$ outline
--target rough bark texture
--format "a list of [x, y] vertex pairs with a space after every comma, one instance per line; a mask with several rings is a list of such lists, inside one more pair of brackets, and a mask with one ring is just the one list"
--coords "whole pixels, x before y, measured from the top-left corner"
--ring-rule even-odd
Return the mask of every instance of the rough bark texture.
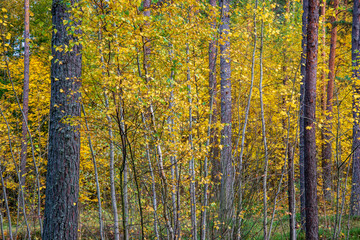
[[27, 128], [28, 114], [29, 106], [28, 108], [29, 100], [29, 71], [30, 59], [29, 61], [30, 54], [29, 39], [30, 41], [29, 24], [29, 0], [24, 0], [24, 8], [25, 12], [24, 17], [25, 17], [24, 22], [24, 73], [23, 96], [23, 104], [22, 108], [23, 112], [22, 135], [21, 147], [20, 160], [20, 168], [21, 178], [20, 180], [22, 185], [25, 185], [26, 174], [26, 170], [27, 142]]
[[360, 11], [359, 6], [360, 8], [359, 0], [355, 0], [354, 3], [353, 14], [352, 37], [352, 63], [353, 69], [354, 89], [353, 112], [354, 121], [353, 130], [353, 162], [352, 181], [351, 200], [351, 204], [350, 215], [355, 216], [360, 216], [360, 136], [359, 121], [360, 113], [359, 98], [355, 96], [360, 94], [360, 86], [356, 82], [360, 77], [359, 67], [360, 47]]
[[302, 45], [301, 68], [301, 77], [302, 75], [300, 90], [300, 121], [299, 126], [300, 124], [299, 135], [300, 140], [299, 147], [299, 157], [300, 179], [300, 204], [301, 222], [301, 226], [302, 230], [305, 230], [305, 220], [306, 216], [305, 209], [305, 188], [304, 165], [304, 92], [305, 88], [306, 70], [306, 63], [307, 41], [307, 36], [306, 38], [307, 33], [308, 13], [308, 4], [309, 6], [308, 0], [303, 0], [303, 4], [302, 27]]
[[[80, 117], [80, 104], [81, 68], [82, 56], [80, 52], [81, 48], [80, 44], [73, 46], [72, 51], [56, 51], [56, 47], [64, 47], [69, 45], [70, 40], [77, 43], [77, 38], [66, 31], [66, 27], [63, 23], [64, 20], [70, 20], [71, 14], [65, 4], [62, 0], [53, 0], [52, 11], [52, 20], [54, 28], [52, 40], [51, 85], [50, 121], [49, 134], [49, 143], [46, 188], [45, 213], [43, 239], [67, 239], [65, 240], [77, 239], [78, 235], [78, 206], [79, 184], [79, 172], [80, 138], [79, 125], [76, 118]], [[71, 6], [79, 1], [77, 0], [71, 0]], [[72, 21], [76, 27], [79, 23], [78, 21]]]
[[220, 44], [220, 63], [221, 85], [221, 122], [224, 126], [221, 132], [221, 143], [222, 147], [221, 152], [221, 174], [222, 172], [221, 180], [220, 203], [220, 222], [223, 223], [221, 227], [221, 232], [220, 234], [222, 239], [230, 239], [232, 230], [228, 228], [232, 226], [233, 202], [233, 190], [234, 172], [232, 164], [232, 158], [231, 154], [232, 146], [232, 128], [231, 124], [232, 114], [231, 108], [232, 104], [231, 95], [231, 86], [230, 43], [229, 36], [230, 29], [229, 24], [230, 20], [229, 9], [229, 0], [222, 0], [220, 1], [222, 12], [220, 30], [220, 37], [223, 44]]
[[306, 227], [306, 239], [318, 239], [318, 219], [317, 196], [317, 163], [316, 154], [315, 121], [316, 95], [316, 82], [317, 66], [318, 44], [319, 7], [319, 3], [318, 0], [309, 0], [309, 10], [307, 32], [307, 46], [306, 69], [305, 87], [304, 96], [304, 163], [305, 185], [306, 193], [305, 191]]
[[334, 0], [333, 7], [335, 11], [334, 16], [332, 16], [330, 20], [332, 24], [331, 35], [330, 51], [329, 58], [329, 75], [328, 75], [326, 107], [326, 121], [324, 138], [325, 142], [323, 148], [322, 157], [323, 179], [323, 188], [324, 196], [326, 200], [330, 200], [331, 198], [332, 177], [331, 170], [332, 162], [331, 164], [332, 154], [332, 150], [331, 141], [332, 137], [333, 101], [333, 97], [335, 74], [335, 60], [336, 52], [337, 30], [337, 24], [336, 26], [337, 17], [336, 16], [338, 12], [339, 0]]

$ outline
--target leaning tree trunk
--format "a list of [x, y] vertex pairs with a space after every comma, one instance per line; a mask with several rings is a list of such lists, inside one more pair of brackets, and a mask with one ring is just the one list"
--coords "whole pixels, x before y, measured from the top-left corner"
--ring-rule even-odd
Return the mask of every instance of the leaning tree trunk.
[[306, 239], [318, 239], [318, 219], [317, 196], [317, 168], [316, 149], [315, 126], [316, 93], [317, 56], [318, 52], [318, 34], [319, 12], [319, 4], [318, 0], [309, 0], [309, 10], [307, 32], [307, 45], [306, 68], [306, 72], [304, 98], [304, 166], [305, 186], [306, 190], [305, 194], [306, 224]]
[[231, 74], [230, 41], [229, 37], [230, 29], [229, 22], [230, 24], [229, 0], [221, 0], [222, 16], [221, 15], [220, 36], [221, 40], [220, 49], [220, 63], [221, 85], [221, 122], [224, 126], [221, 132], [221, 145], [223, 146], [221, 150], [221, 172], [222, 174], [221, 179], [220, 202], [220, 221], [222, 224], [220, 230], [220, 234], [223, 239], [230, 239], [231, 237], [232, 229], [228, 229], [231, 227], [233, 216], [233, 197], [234, 172], [232, 164], [232, 156], [231, 152], [232, 148], [232, 129], [231, 124], [232, 116], [231, 83]]
[[[63, 0], [53, 0], [52, 11], [53, 34], [52, 41], [51, 84], [50, 121], [49, 132], [48, 159], [46, 185], [46, 191], [43, 238], [44, 240], [63, 239], [69, 240], [78, 238], [78, 206], [79, 184], [80, 137], [79, 126], [76, 118], [80, 118], [80, 97], [82, 56], [80, 52], [82, 48], [80, 44], [74, 45], [70, 51], [57, 51], [56, 49], [60, 47], [64, 49], [72, 42], [78, 42], [78, 38], [74, 35], [81, 33], [77, 29], [74, 34], [69, 34], [66, 28], [70, 27], [70, 23], [64, 24], [65, 21], [69, 21], [75, 28], [79, 27], [80, 21], [73, 18], [69, 8]], [[79, 0], [70, 0], [72, 7]]]
[[360, 131], [359, 126], [360, 108], [359, 104], [360, 86], [356, 83], [360, 77], [359, 67], [360, 47], [360, 12], [359, 6], [360, 8], [359, 0], [354, 0], [353, 16], [352, 35], [352, 56], [353, 76], [354, 82], [353, 113], [354, 122], [353, 127], [353, 164], [352, 185], [351, 196], [350, 205], [351, 203], [350, 215], [355, 216], [360, 216]]

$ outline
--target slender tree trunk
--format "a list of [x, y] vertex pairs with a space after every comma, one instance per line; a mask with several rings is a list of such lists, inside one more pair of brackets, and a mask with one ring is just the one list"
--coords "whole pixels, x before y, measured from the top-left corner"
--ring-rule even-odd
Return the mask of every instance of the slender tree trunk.
[[[218, 118], [217, 98], [218, 92], [217, 88], [216, 71], [217, 47], [216, 48], [217, 42], [214, 35], [212, 39], [209, 44], [209, 78], [210, 96], [213, 100], [212, 119], [212, 125], [216, 125]], [[216, 196], [219, 189], [218, 188], [220, 181], [221, 166], [219, 157], [218, 136], [218, 132], [216, 127], [211, 126], [210, 146], [210, 151], [209, 160], [212, 165], [211, 172], [211, 177], [213, 184], [213, 191]], [[216, 14], [215, 10], [217, 5], [215, 0], [210, 0], [210, 4], [213, 9], [211, 12], [211, 17], [213, 20], [211, 24], [212, 29], [216, 29], [215, 14]]]
[[98, 213], [99, 221], [100, 239], [103, 240], [104, 238], [104, 231], [102, 215], [102, 210], [101, 197], [100, 186], [98, 176], [98, 171], [95, 156], [93, 147], [90, 135], [89, 136], [90, 132], [87, 119], [86, 116], [86, 114], [84, 106], [82, 104], [82, 109], [84, 116], [85, 121], [86, 129], [88, 133], [88, 141], [92, 159], [94, 167], [95, 179], [97, 196], [98, 204]]
[[24, 187], [26, 176], [26, 167], [27, 145], [27, 126], [29, 105], [29, 77], [30, 55], [30, 50], [29, 43], [30, 39], [29, 26], [29, 10], [30, 12], [29, 5], [29, 0], [25, 0], [24, 3], [25, 16], [24, 21], [24, 73], [23, 96], [23, 114], [22, 133], [21, 149], [20, 158], [20, 163], [21, 183]]
[[268, 153], [268, 148], [266, 134], [266, 130], [265, 115], [264, 111], [263, 94], [263, 61], [264, 31], [264, 22], [265, 21], [261, 20], [261, 34], [260, 39], [261, 37], [260, 48], [260, 80], [259, 84], [260, 102], [261, 116], [262, 126], [262, 130], [264, 149], [264, 156], [265, 154], [264, 163], [263, 185], [263, 224], [264, 240], [267, 240], [268, 231], [267, 230], [267, 185], [268, 163], [269, 158]]
[[0, 213], [1, 228], [1, 233], [2, 239], [5, 239], [4, 230], [4, 225], [2, 213]]
[[[217, 146], [217, 129], [213, 127], [217, 121], [217, 112], [216, 101], [217, 93], [216, 70], [216, 61], [217, 55], [216, 40], [212, 39], [209, 44], [209, 85], [210, 109], [208, 130], [208, 134], [206, 143], [206, 147], [210, 146], [209, 156], [205, 156], [204, 163], [204, 179], [207, 179], [208, 175], [208, 160], [212, 164], [211, 173], [211, 178], [213, 185], [213, 192], [216, 194], [218, 191], [218, 182], [220, 182], [219, 175], [220, 177], [220, 163], [218, 157], [219, 150]], [[207, 216], [208, 194], [208, 184], [206, 181], [204, 185], [203, 196], [203, 202], [201, 220], [201, 240], [206, 240], [207, 228]], [[210, 26], [214, 29], [216, 28], [215, 16], [216, 0], [210, 0], [210, 4], [212, 8], [210, 12], [213, 21]], [[217, 196], [214, 198], [217, 199]]]
[[[252, 93], [254, 84], [255, 74], [256, 55], [257, 43], [257, 25], [256, 12], [253, 16], [254, 26], [253, 51], [252, 55], [251, 76], [251, 82], [250, 87], [247, 104], [245, 111], [245, 114], [241, 137], [241, 142], [239, 158], [239, 174], [238, 201], [238, 207], [236, 215], [236, 226], [233, 230], [236, 231], [236, 239], [241, 239], [241, 222], [240, 213], [242, 209], [242, 173], [243, 157], [245, 145], [245, 139], [249, 114], [251, 103]], [[240, 134], [237, 139], [235, 150], [239, 144]], [[255, 9], [257, 9], [258, 4], [258, 0], [255, 0]], [[239, 127], [240, 130], [240, 124]]]
[[359, 104], [360, 87], [357, 82], [360, 78], [359, 66], [360, 48], [360, 7], [359, 0], [355, 0], [353, 10], [352, 38], [352, 57], [353, 77], [354, 81], [353, 112], [354, 123], [353, 126], [353, 162], [352, 181], [352, 185], [350, 205], [350, 215], [355, 216], [360, 216], [360, 121], [360, 102]]
[[290, 236], [290, 240], [296, 240], [296, 222], [295, 207], [296, 209], [295, 202], [295, 181], [294, 183], [295, 178], [294, 167], [293, 148], [288, 143], [288, 192], [289, 212], [289, 224]]
[[300, 97], [300, 111], [299, 116], [300, 114], [299, 129], [299, 157], [300, 179], [300, 205], [301, 225], [301, 229], [305, 232], [305, 221], [306, 217], [305, 206], [305, 187], [304, 164], [304, 96], [306, 80], [306, 64], [307, 42], [307, 34], [308, 14], [309, 10], [308, 8], [309, 4], [309, 0], [303, 0], [303, 4], [302, 27], [302, 41], [301, 46], [302, 44], [301, 65], [301, 74]]
[[[113, 140], [114, 136], [113, 137], [112, 122], [111, 118], [107, 113], [106, 117], [108, 122], [109, 141], [110, 151], [109, 149], [110, 159], [110, 181], [111, 201], [112, 209], [113, 213], [114, 229], [114, 234], [115, 240], [119, 240], [120, 238], [119, 225], [119, 220], [117, 206], [116, 192], [115, 183], [115, 177], [114, 156], [114, 144]], [[107, 111], [109, 108], [109, 103], [107, 95], [105, 91], [104, 90], [105, 103]]]
[[[110, 182], [111, 202], [113, 214], [114, 228], [114, 234], [115, 240], [119, 240], [120, 238], [119, 223], [119, 219], [117, 206], [116, 189], [115, 184], [115, 180], [114, 151], [114, 139], [111, 116], [108, 114], [106, 114], [106, 118], [108, 123], [109, 143], [109, 147], [110, 169]], [[106, 69], [103, 52], [102, 48], [100, 48], [101, 59], [102, 67], [103, 71], [102, 74], [105, 80], [106, 73]], [[109, 105], [109, 101], [108, 96], [106, 91], [106, 87], [104, 87], [103, 90], [104, 97], [105, 101], [105, 105], [106, 111], [109, 111], [110, 106]], [[99, 39], [101, 45], [102, 43], [102, 32], [100, 27], [99, 32]]]
[[[192, 103], [191, 88], [191, 84], [190, 80], [191, 80], [189, 65], [188, 67], [187, 72], [187, 76], [189, 101], [189, 142], [191, 149], [191, 159], [189, 163], [190, 188], [190, 193], [191, 215], [191, 231], [192, 239], [197, 240], [197, 229], [196, 208], [196, 200], [195, 179], [195, 166], [193, 137], [192, 132], [193, 128], [192, 113]], [[189, 44], [187, 43], [186, 51], [187, 57], [187, 63], [189, 64]]]
[[[69, 7], [61, 0], [53, 0], [52, 10], [53, 20], [52, 54], [53, 58], [51, 62], [51, 91], [48, 159], [46, 185], [46, 191], [43, 240], [64, 239], [69, 240], [78, 238], [78, 207], [79, 185], [80, 139], [79, 124], [73, 120], [69, 123], [64, 121], [64, 119], [80, 117], [80, 96], [82, 56], [80, 44], [74, 45], [70, 51], [57, 51], [55, 48], [69, 46], [70, 42], [77, 42], [77, 37], [68, 33], [67, 28], [69, 24], [64, 25], [64, 21], [69, 21], [76, 27], [80, 24], [80, 20], [74, 20], [69, 11]], [[72, 7], [79, 0], [71, 0]], [[74, 32], [80, 34], [79, 29]]]
[[[146, 152], [146, 156], [149, 166], [149, 168], [151, 176], [152, 184], [151, 183], [152, 189], [152, 195], [154, 214], [154, 229], [156, 240], [160, 240], [160, 237], [158, 227], [157, 207], [157, 197], [156, 190], [155, 177], [150, 157], [150, 150], [148, 142], [148, 138], [146, 134], [147, 133], [144, 134], [145, 140]], [[148, 130], [146, 124], [145, 118], [143, 114], [142, 115], [142, 119], [144, 126], [144, 130], [146, 131]]]
[[11, 240], [13, 240], [13, 236], [12, 229], [10, 208], [9, 208], [7, 195], [6, 190], [5, 183], [3, 177], [3, 173], [1, 163], [0, 164], [0, 175], [2, 187], [2, 191], [4, 199], [4, 202], [6, 210], [8, 222], [8, 234]]
[[331, 161], [332, 157], [332, 148], [331, 144], [332, 134], [333, 107], [333, 98], [335, 75], [335, 60], [336, 52], [337, 30], [337, 25], [336, 25], [338, 9], [339, 4], [339, 0], [334, 0], [333, 4], [334, 12], [334, 16], [331, 16], [330, 20], [332, 24], [331, 35], [330, 51], [329, 58], [329, 71], [327, 87], [326, 112], [326, 122], [325, 129], [326, 127], [324, 138], [325, 142], [323, 150], [322, 162], [323, 174], [323, 187], [324, 195], [326, 200], [331, 200], [332, 175], [331, 172], [332, 165]]
[[128, 146], [126, 138], [127, 138], [126, 133], [124, 121], [124, 110], [122, 105], [121, 104], [121, 100], [119, 100], [120, 103], [117, 115], [118, 117], [118, 125], [121, 136], [122, 148], [122, 154], [123, 160], [121, 172], [120, 177], [121, 181], [120, 186], [121, 184], [121, 190], [123, 217], [122, 221], [123, 223], [124, 240], [129, 240], [129, 211], [128, 188], [128, 157], [127, 150]]
[[306, 202], [305, 200], [306, 216], [306, 239], [318, 239], [318, 219], [317, 196], [317, 169], [316, 148], [315, 125], [316, 91], [317, 58], [318, 52], [318, 35], [319, 13], [319, 4], [318, 0], [309, 0], [309, 10], [307, 32], [307, 47], [305, 88], [304, 97], [304, 162], [305, 186], [306, 190], [305, 194]]
[[232, 121], [232, 112], [231, 105], [232, 107], [231, 90], [231, 74], [230, 41], [230, 15], [229, 6], [230, 8], [229, 0], [220, 0], [221, 4], [222, 12], [220, 30], [220, 37], [222, 41], [220, 45], [220, 63], [221, 85], [221, 122], [224, 126], [221, 132], [221, 143], [222, 147], [221, 152], [221, 180], [220, 203], [220, 212], [219, 217], [222, 224], [220, 230], [220, 234], [223, 239], [230, 239], [232, 234], [233, 205], [234, 191], [233, 193], [234, 177], [234, 171], [232, 163], [232, 129], [231, 125]]

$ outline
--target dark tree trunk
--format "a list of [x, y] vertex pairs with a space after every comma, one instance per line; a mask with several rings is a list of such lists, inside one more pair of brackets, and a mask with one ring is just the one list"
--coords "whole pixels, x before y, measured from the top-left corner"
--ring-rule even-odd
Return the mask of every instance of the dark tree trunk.
[[302, 27], [302, 44], [301, 67], [301, 74], [302, 80], [301, 78], [300, 95], [300, 127], [299, 132], [300, 132], [299, 136], [300, 140], [299, 149], [299, 157], [300, 179], [300, 202], [301, 224], [301, 229], [305, 231], [305, 221], [306, 217], [305, 208], [305, 188], [304, 165], [304, 94], [306, 74], [306, 66], [305, 68], [306, 63], [307, 41], [307, 34], [308, 12], [308, 4], [309, 6], [308, 0], [303, 0], [303, 4]]
[[[211, 122], [213, 126], [215, 126], [217, 122], [218, 116], [217, 99], [217, 95], [218, 91], [217, 91], [216, 68], [217, 50], [216, 45], [216, 40], [213, 38], [209, 44], [209, 71], [210, 69], [209, 77], [210, 97], [212, 100], [212, 117]], [[221, 166], [219, 157], [218, 138], [218, 132], [216, 128], [211, 126], [210, 151], [210, 161], [212, 165], [211, 172], [211, 176], [214, 188], [212, 190], [216, 195], [218, 191], [218, 184], [220, 181]], [[210, 0], [210, 4], [212, 7], [216, 7], [216, 0]], [[216, 22], [211, 23], [213, 29], [217, 28], [216, 27]], [[214, 14], [215, 17], [215, 13]]]
[[233, 190], [234, 172], [232, 164], [232, 129], [231, 125], [232, 115], [231, 105], [232, 107], [231, 90], [231, 76], [230, 41], [229, 36], [230, 30], [229, 21], [230, 23], [229, 6], [229, 0], [222, 0], [220, 1], [222, 12], [220, 30], [220, 38], [222, 43], [220, 45], [220, 63], [221, 85], [221, 122], [224, 126], [221, 132], [221, 143], [222, 147], [221, 152], [221, 174], [222, 172], [221, 180], [220, 203], [220, 212], [221, 232], [220, 234], [223, 239], [230, 239], [231, 235], [232, 229], [228, 229], [232, 226], [233, 202]]
[[326, 112], [326, 121], [324, 138], [325, 142], [323, 147], [322, 156], [323, 180], [323, 188], [324, 196], [326, 200], [331, 200], [331, 194], [332, 180], [331, 167], [332, 151], [331, 140], [332, 136], [333, 102], [333, 97], [335, 74], [335, 58], [336, 52], [337, 30], [337, 25], [335, 24], [337, 20], [336, 16], [338, 11], [339, 0], [334, 0], [333, 6], [335, 11], [335, 16], [331, 16], [331, 22], [333, 25], [331, 31], [331, 38], [329, 60], [329, 71], [327, 87]]
[[307, 32], [307, 45], [306, 68], [306, 72], [304, 98], [304, 165], [305, 187], [306, 191], [305, 194], [306, 224], [306, 239], [318, 239], [318, 219], [317, 196], [317, 168], [316, 149], [315, 126], [316, 92], [317, 59], [318, 51], [318, 35], [319, 13], [319, 4], [318, 0], [309, 0], [309, 10]]
[[360, 8], [359, 0], [354, 0], [353, 16], [352, 35], [352, 60], [353, 72], [354, 86], [353, 109], [354, 124], [353, 127], [353, 165], [352, 182], [350, 214], [353, 216], [360, 216], [360, 128], [359, 121], [360, 113], [359, 98], [356, 96], [360, 94], [360, 86], [356, 83], [360, 77], [359, 67], [360, 47], [360, 11], [359, 6]]
[[[78, 41], [77, 37], [68, 33], [66, 29], [70, 24], [64, 25], [64, 21], [70, 21], [71, 15], [65, 1], [59, 0], [53, 0], [52, 11], [53, 32], [52, 43], [51, 80], [51, 91], [50, 114], [48, 163], [47, 167], [46, 190], [43, 240], [65, 239], [69, 240], [78, 238], [78, 206], [79, 184], [79, 172], [80, 138], [79, 125], [76, 118], [80, 117], [80, 97], [82, 56], [80, 52], [82, 48], [80, 44], [74, 45], [70, 51], [56, 51], [56, 47], [62, 47], [69, 46], [70, 41], [74, 42]], [[72, 20], [73, 26], [78, 27], [80, 23], [78, 20]], [[70, 0], [72, 6], [79, 0]], [[79, 29], [74, 32], [79, 35]]]
[[23, 112], [22, 133], [21, 149], [20, 158], [20, 173], [21, 177], [20, 180], [22, 185], [25, 185], [26, 174], [27, 140], [27, 128], [28, 114], [29, 106], [28, 108], [29, 100], [29, 67], [30, 63], [29, 56], [30, 58], [29, 45], [30, 36], [29, 29], [29, 0], [25, 0], [24, 5], [25, 14], [24, 15], [24, 74], [23, 97], [23, 104], [22, 108]]

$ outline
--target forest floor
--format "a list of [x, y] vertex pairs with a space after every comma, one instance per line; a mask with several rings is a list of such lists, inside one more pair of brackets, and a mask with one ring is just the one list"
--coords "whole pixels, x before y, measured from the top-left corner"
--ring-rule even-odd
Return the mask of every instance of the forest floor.
[[[341, 222], [341, 232], [339, 233], [337, 238], [334, 238], [334, 228], [335, 216], [328, 216], [327, 219], [323, 218], [320, 218], [319, 231], [319, 239], [349, 239], [356, 240], [360, 239], [360, 219], [349, 219], [348, 216], [344, 215]], [[81, 222], [79, 228], [79, 240], [84, 239], [100, 239], [98, 216], [95, 211], [91, 211], [87, 212], [83, 212], [80, 218]], [[271, 237], [271, 239], [278, 240], [288, 239], [289, 234], [288, 227], [288, 219], [286, 215], [284, 217], [274, 222]], [[246, 229], [250, 224], [248, 223], [243, 230], [244, 233], [251, 232], [248, 237], [244, 236], [244, 239], [263, 239], [262, 228], [261, 224], [255, 223], [251, 229]], [[110, 216], [109, 214], [105, 213], [104, 216], [104, 225], [105, 239], [114, 239]], [[22, 239], [26, 239], [26, 226], [23, 221], [18, 228], [16, 238], [15, 238], [16, 224], [13, 224], [12, 228], [14, 239]], [[28, 220], [32, 235], [31, 239], [40, 239], [40, 228], [37, 221], [35, 224], [35, 219]], [[8, 233], [8, 224], [4, 218], [2, 232], [4, 233], [5, 239], [10, 239]], [[305, 239], [305, 234], [298, 229], [297, 230], [297, 239]], [[137, 232], [131, 236], [140, 236]], [[151, 230], [147, 233], [151, 236]], [[121, 221], [120, 224], [120, 230], [121, 232]], [[327, 227], [325, 227], [325, 223], [327, 223]], [[0, 235], [0, 239], [2, 239], [2, 235]], [[135, 237], [133, 239], [139, 239]], [[185, 236], [183, 239], [187, 239]], [[151, 237], [146, 239], [152, 239]]]

